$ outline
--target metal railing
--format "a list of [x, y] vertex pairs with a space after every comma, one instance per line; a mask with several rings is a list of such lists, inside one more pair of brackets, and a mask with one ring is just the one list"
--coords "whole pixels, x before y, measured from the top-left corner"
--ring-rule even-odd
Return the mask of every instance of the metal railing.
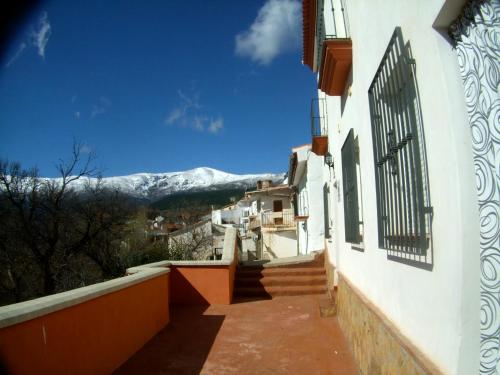
[[292, 210], [286, 210], [288, 211], [274, 212], [262, 212], [262, 227], [270, 228], [293, 227], [295, 226], [294, 215]]
[[310, 118], [311, 116], [311, 132], [313, 137], [322, 136], [328, 136], [328, 125], [327, 104], [325, 98], [315, 98], [311, 100]]
[[[326, 40], [339, 39], [349, 39], [350, 37], [349, 24], [346, 3], [345, 5], [345, 0], [318, 0], [317, 5], [317, 13], [316, 34], [318, 42], [317, 54], [316, 58], [319, 65], [323, 55], [324, 43]], [[325, 2], [332, 12], [327, 11], [325, 17]]]

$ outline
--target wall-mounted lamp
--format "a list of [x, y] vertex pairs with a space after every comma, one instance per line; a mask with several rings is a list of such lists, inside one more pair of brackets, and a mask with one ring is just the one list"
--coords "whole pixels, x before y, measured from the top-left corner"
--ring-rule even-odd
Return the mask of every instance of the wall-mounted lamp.
[[325, 158], [325, 162], [329, 167], [333, 168], [334, 166], [333, 156], [328, 152], [327, 152], [324, 158]]

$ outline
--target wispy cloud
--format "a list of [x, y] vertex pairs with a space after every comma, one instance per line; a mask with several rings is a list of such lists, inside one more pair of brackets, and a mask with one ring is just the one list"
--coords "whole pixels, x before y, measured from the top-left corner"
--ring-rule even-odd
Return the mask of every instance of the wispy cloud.
[[103, 114], [107, 112], [111, 105], [111, 101], [107, 97], [103, 96], [101, 96], [97, 104], [93, 105], [91, 112], [90, 117], [93, 118], [99, 115]]
[[48, 16], [46, 12], [44, 12], [39, 20], [37, 27], [32, 33], [33, 43], [36, 48], [37, 48], [39, 56], [43, 59], [45, 58], [45, 50], [49, 39], [51, 34], [51, 26], [48, 20]]
[[24, 43], [21, 43], [15, 53], [7, 62], [5, 66], [8, 67], [14, 63], [21, 55], [26, 48], [27, 46], [27, 44], [23, 42]]
[[83, 144], [82, 146], [81, 144], [79, 151], [83, 154], [89, 154], [93, 153], [93, 149], [89, 146], [87, 144]]
[[179, 103], [168, 113], [164, 120], [164, 123], [169, 126], [176, 125], [193, 129], [200, 132], [204, 132], [206, 131], [212, 134], [217, 134], [223, 127], [224, 119], [219, 116], [214, 120], [210, 113], [210, 111], [200, 103], [200, 93], [196, 89], [188, 93], [178, 90]]
[[45, 59], [45, 52], [51, 33], [51, 26], [49, 21], [47, 12], [43, 12], [38, 20], [37, 24], [31, 28], [29, 32], [26, 36], [24, 41], [20, 43], [13, 56], [9, 59], [5, 65], [6, 68], [10, 67], [15, 61], [21, 57], [28, 47], [32, 47], [36, 49], [39, 56], [43, 59]]
[[165, 123], [168, 125], [174, 124], [176, 122], [180, 119], [181, 119], [184, 114], [184, 112], [182, 108], [174, 108], [165, 119]]
[[223, 129], [224, 125], [224, 119], [221, 117], [218, 118], [210, 121], [210, 123], [207, 128], [208, 131], [213, 134], [217, 134], [219, 131]]
[[171, 125], [180, 121], [180, 120], [184, 121], [187, 114], [191, 111], [200, 109], [201, 105], [199, 103], [199, 92], [194, 90], [191, 94], [187, 94], [180, 90], [176, 90], [180, 100], [179, 105], [171, 110], [165, 119], [165, 123], [168, 125]]
[[298, 0], [268, 0], [259, 11], [256, 18], [248, 30], [236, 35], [235, 40], [236, 44], [235, 51], [237, 55], [244, 57], [248, 57], [253, 61], [263, 65], [268, 65], [280, 54], [289, 51], [294, 50], [300, 46], [300, 35], [301, 5]]
[[81, 116], [81, 115], [80, 111], [76, 111], [75, 113], [74, 111], [74, 116], [76, 120], [80, 120]]
[[193, 125], [194, 129], [200, 131], [204, 131], [205, 129], [205, 123], [206, 123], [208, 119], [206, 117], [202, 116], [195, 116], [193, 119]]

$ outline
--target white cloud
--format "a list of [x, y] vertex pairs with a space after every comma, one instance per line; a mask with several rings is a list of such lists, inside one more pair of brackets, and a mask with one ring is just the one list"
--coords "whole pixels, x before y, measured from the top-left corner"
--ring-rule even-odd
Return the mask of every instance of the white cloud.
[[45, 50], [49, 39], [51, 34], [51, 26], [48, 20], [47, 12], [44, 12], [40, 18], [36, 29], [31, 33], [33, 40], [33, 45], [37, 48], [39, 56], [43, 59], [45, 58]]
[[165, 122], [167, 125], [171, 125], [178, 121], [183, 115], [183, 110], [180, 108], [174, 108], [165, 119]]
[[200, 132], [204, 132], [206, 131], [212, 134], [217, 134], [223, 127], [223, 118], [219, 116], [215, 121], [211, 116], [209, 112], [199, 101], [200, 93], [194, 89], [189, 95], [180, 90], [177, 91], [180, 103], [170, 111], [168, 115], [164, 118], [164, 123], [169, 126], [174, 125], [193, 129]]
[[215, 134], [216, 134], [221, 130], [222, 130], [224, 125], [224, 121], [222, 117], [219, 117], [215, 120], [211, 120], [211, 121], [207, 129], [210, 133]]
[[98, 103], [93, 106], [91, 112], [90, 117], [93, 118], [99, 115], [106, 113], [110, 106], [111, 106], [111, 102], [107, 97], [103, 96], [102, 95], [99, 99]]
[[170, 125], [181, 122], [185, 124], [187, 121], [188, 112], [202, 108], [199, 102], [199, 92], [195, 91], [190, 95], [184, 93], [179, 89], [177, 92], [181, 102], [178, 106], [171, 110], [167, 116], [164, 121], [166, 125]]
[[205, 123], [207, 120], [207, 118], [203, 116], [195, 116], [193, 119], [193, 125], [194, 129], [200, 131], [204, 131], [205, 129]]
[[43, 12], [38, 21], [37, 25], [31, 28], [31, 30], [25, 38], [25, 40], [18, 47], [15, 53], [8, 61], [5, 65], [6, 68], [10, 67], [23, 53], [28, 47], [32, 47], [37, 49], [38, 54], [43, 60], [45, 57], [45, 50], [47, 46], [51, 33], [51, 26], [48, 20], [48, 16], [46, 12]]
[[82, 146], [81, 144], [79, 151], [83, 154], [91, 154], [93, 151], [91, 147], [85, 144], [83, 144]]
[[202, 107], [199, 103], [199, 99], [200, 93], [197, 91], [193, 90], [192, 95], [190, 96], [184, 93], [179, 89], [178, 94], [181, 99], [184, 103], [186, 109], [192, 108], [199, 109]]
[[82, 114], [78, 111], [77, 110], [74, 114], [74, 117], [78, 120], [80, 119], [81, 115]]
[[5, 66], [8, 67], [18, 59], [21, 55], [27, 46], [27, 44], [23, 42], [24, 43], [21, 43], [15, 53], [9, 60], [6, 64]]
[[257, 16], [249, 29], [235, 36], [236, 46], [235, 51], [237, 55], [244, 57], [249, 57], [251, 60], [263, 65], [268, 65], [280, 54], [289, 51], [294, 50], [300, 46], [301, 3], [297, 0], [268, 0], [259, 11]]

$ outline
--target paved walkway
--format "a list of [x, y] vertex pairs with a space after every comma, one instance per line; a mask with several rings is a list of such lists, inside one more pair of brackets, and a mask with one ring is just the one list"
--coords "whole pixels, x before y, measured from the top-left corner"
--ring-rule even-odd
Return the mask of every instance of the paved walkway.
[[116, 374], [255, 374], [332, 374], [336, 375], [357, 374], [356, 365], [335, 317], [321, 318], [319, 314], [319, 296], [294, 296], [292, 297], [281, 297], [270, 300], [243, 302], [230, 305], [214, 305], [206, 307], [175, 307], [171, 309], [171, 320], [168, 326], [116, 371]]

